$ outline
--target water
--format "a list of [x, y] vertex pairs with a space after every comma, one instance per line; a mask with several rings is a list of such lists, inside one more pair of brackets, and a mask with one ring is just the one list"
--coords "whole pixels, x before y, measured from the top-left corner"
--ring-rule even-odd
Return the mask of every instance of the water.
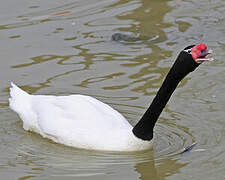
[[[224, 66], [225, 44], [224, 30], [225, 24], [225, 1], [219, 0], [179, 1], [140, 0], [134, 1], [102, 0], [32, 1], [22, 0], [18, 2], [11, 0], [1, 3], [0, 12], [1, 65], [0, 88], [0, 174], [6, 179], [26, 180], [31, 179], [137, 179], [145, 180], [152, 179], [180, 179], [225, 179], [225, 123], [224, 119], [225, 99], [225, 70]], [[160, 118], [155, 129], [155, 141], [153, 150], [140, 153], [112, 153], [81, 150], [56, 144], [35, 134], [24, 131], [20, 120], [8, 107], [8, 94], [9, 82], [13, 81], [27, 91], [34, 94], [49, 94], [62, 95], [74, 93], [79, 93], [93, 96], [104, 102], [109, 104], [120, 112], [134, 125], [145, 111], [156, 93], [178, 52], [185, 46], [204, 41], [214, 52], [215, 62], [204, 64], [182, 81]], [[143, 37], [133, 42], [128, 41], [118, 42], [111, 41], [111, 35], [118, 32]], [[198, 142], [190, 153], [179, 155], [180, 150], [194, 142]]]

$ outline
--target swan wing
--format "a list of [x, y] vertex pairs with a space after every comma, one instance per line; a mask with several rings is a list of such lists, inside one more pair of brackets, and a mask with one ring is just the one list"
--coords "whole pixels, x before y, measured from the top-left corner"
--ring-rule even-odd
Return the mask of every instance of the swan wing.
[[38, 123], [42, 132], [42, 133], [50, 135], [54, 137], [60, 137], [64, 136], [71, 137], [85, 137], [86, 134], [90, 139], [90, 134], [97, 136], [104, 136], [105, 132], [118, 129], [125, 129], [131, 126], [123, 116], [115, 110], [109, 106], [101, 102], [94, 98], [88, 96], [78, 95], [72, 95], [68, 96], [33, 96], [32, 104], [32, 108], [36, 115]]

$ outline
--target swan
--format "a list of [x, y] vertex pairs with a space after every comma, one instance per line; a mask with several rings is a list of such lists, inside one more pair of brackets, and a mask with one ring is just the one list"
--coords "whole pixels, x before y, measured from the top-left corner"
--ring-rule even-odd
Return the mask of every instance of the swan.
[[74, 95], [62, 96], [40, 95], [31, 95], [21, 89], [13, 83], [11, 83], [9, 103], [9, 107], [16, 112], [23, 122], [23, 128], [28, 131], [32, 131], [38, 133], [45, 138], [51, 139], [52, 141], [73, 147], [92, 150], [115, 151], [140, 151], [152, 148], [153, 138], [153, 129], [158, 118], [180, 81], [189, 73], [193, 71], [204, 61], [212, 61], [212, 58], [205, 57], [213, 51], [207, 50], [207, 46], [203, 43], [195, 45], [189, 46], [181, 51], [148, 109], [138, 123], [133, 128], [130, 124], [121, 114], [108, 105], [92, 97], [78, 94]]

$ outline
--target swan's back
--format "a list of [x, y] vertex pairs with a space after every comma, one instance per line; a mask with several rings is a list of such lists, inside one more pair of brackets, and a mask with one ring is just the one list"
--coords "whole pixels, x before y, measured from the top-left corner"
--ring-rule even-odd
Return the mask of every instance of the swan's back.
[[58, 130], [60, 134], [63, 128], [68, 132], [69, 130], [73, 133], [77, 132], [84, 134], [92, 132], [104, 133], [104, 131], [108, 131], [118, 129], [126, 129], [130, 127], [130, 125], [122, 115], [113, 109], [109, 106], [91, 97], [81, 95], [59, 96], [45, 96], [37, 95], [32, 97], [32, 101], [33, 111], [39, 114], [38, 120], [41, 127], [45, 129], [45, 131], [51, 134], [53, 130], [56, 135]]

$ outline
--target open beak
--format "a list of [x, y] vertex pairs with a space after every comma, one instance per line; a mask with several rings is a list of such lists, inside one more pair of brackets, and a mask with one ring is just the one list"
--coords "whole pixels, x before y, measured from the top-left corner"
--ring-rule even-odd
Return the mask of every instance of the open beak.
[[207, 61], [211, 61], [215, 60], [211, 57], [207, 58], [207, 55], [211, 54], [214, 52], [211, 50], [204, 50], [203, 52], [202, 50], [200, 57], [194, 60], [199, 63], [201, 63]]

